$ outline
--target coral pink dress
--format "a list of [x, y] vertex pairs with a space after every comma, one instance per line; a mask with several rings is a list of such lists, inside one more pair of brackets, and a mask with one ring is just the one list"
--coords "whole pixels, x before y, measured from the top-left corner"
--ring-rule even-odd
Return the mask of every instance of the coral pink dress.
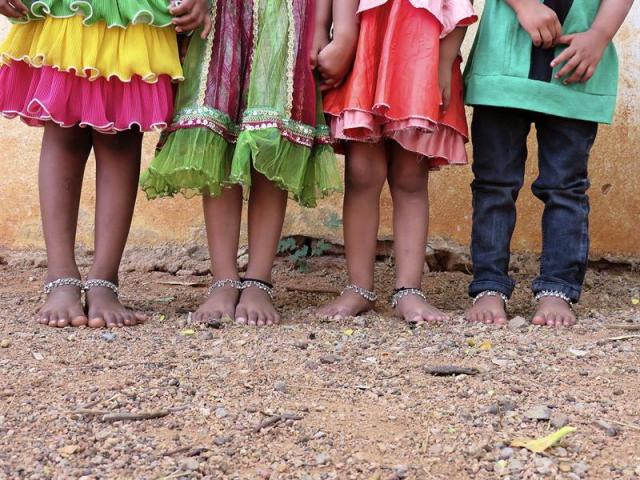
[[427, 158], [432, 169], [451, 164], [467, 164], [465, 144], [468, 140], [468, 129], [463, 100], [463, 82], [460, 68], [461, 58], [456, 59], [453, 66], [451, 99], [449, 108], [443, 113], [439, 81], [439, 62], [440, 40], [458, 27], [467, 26], [476, 21], [477, 17], [469, 0], [361, 0], [359, 10], [361, 23], [357, 53], [352, 71], [341, 86], [328, 92], [325, 98], [325, 111], [328, 115], [332, 135], [336, 140], [345, 141], [378, 142], [386, 138], [394, 140], [407, 150], [415, 152]]

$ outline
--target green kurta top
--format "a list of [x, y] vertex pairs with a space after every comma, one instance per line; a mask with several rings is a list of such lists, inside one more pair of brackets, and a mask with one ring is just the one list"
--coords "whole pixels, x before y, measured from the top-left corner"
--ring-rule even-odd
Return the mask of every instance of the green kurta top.
[[[594, 75], [587, 83], [564, 85], [561, 79], [553, 79], [553, 74], [563, 66], [559, 66], [545, 76], [539, 73], [541, 65], [543, 70], [566, 46], [558, 46], [554, 52], [544, 52], [533, 46], [529, 34], [521, 27], [513, 10], [504, 0], [486, 0], [484, 11], [465, 73], [466, 92], [465, 100], [468, 105], [480, 105], [516, 108], [569, 118], [609, 124], [613, 118], [616, 103], [618, 79], [618, 57], [613, 43], [608, 46]], [[586, 31], [592, 24], [600, 6], [600, 0], [546, 0], [546, 4], [554, 9], [563, 23], [563, 33], [568, 34]]]

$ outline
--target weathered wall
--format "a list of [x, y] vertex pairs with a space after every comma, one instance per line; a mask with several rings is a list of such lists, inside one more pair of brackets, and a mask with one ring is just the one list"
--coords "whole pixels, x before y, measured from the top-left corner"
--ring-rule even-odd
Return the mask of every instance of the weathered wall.
[[[640, 222], [640, 189], [637, 182], [640, 177], [640, 89], [640, 46], [636, 40], [640, 26], [640, 6], [636, 4], [618, 40], [621, 61], [620, 102], [614, 127], [603, 127], [593, 153], [591, 166], [593, 211], [592, 216], [594, 254], [640, 255], [640, 244], [637, 233]], [[0, 246], [16, 248], [42, 245], [41, 237], [36, 177], [41, 130], [27, 128], [18, 121], [0, 120], [0, 196], [2, 203], [0, 210]], [[199, 200], [172, 199], [148, 202], [141, 195], [137, 209], [131, 236], [131, 245], [148, 245], [164, 242], [182, 243], [196, 239], [203, 242], [203, 225]], [[433, 174], [431, 181], [432, 215], [432, 234], [467, 244], [470, 232], [470, 168], [450, 169]], [[313, 211], [300, 209], [291, 205], [285, 228], [286, 233], [304, 234], [339, 239], [341, 234], [339, 226], [341, 197], [335, 196]], [[542, 208], [527, 188], [535, 176], [535, 150], [532, 148], [528, 171], [528, 182], [519, 204], [519, 223], [514, 242], [514, 249], [535, 250], [540, 246], [539, 220]], [[93, 189], [94, 171], [92, 167], [87, 170], [86, 186], [82, 201], [79, 241], [88, 246], [92, 241]], [[391, 203], [387, 194], [383, 200], [383, 220], [381, 236], [391, 236]], [[150, 160], [155, 139], [151, 135], [145, 141], [145, 165]], [[0, 25], [0, 35], [4, 35], [7, 25], [3, 21]]]

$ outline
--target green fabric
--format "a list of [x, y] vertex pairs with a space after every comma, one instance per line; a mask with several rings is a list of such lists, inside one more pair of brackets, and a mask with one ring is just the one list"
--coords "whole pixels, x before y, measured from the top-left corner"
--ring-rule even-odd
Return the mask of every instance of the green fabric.
[[[201, 90], [202, 83], [208, 81], [209, 67], [205, 62], [207, 45], [198, 35], [193, 36], [184, 62], [185, 82], [179, 86], [176, 102], [176, 109], [170, 133], [163, 135], [156, 156], [141, 178], [141, 186], [149, 199], [183, 194], [188, 197], [201, 194], [219, 196], [223, 188], [240, 184], [248, 191], [250, 187], [252, 170], [260, 172], [304, 207], [315, 207], [318, 199], [342, 190], [342, 181], [335, 154], [329, 143], [329, 130], [325, 122], [320, 93], [317, 89], [317, 118], [314, 127], [295, 121], [286, 114], [289, 95], [287, 85], [289, 31], [286, 0], [261, 1], [255, 47], [248, 87], [244, 93], [245, 108], [240, 120], [232, 119], [228, 114], [202, 103]], [[303, 138], [304, 142], [292, 141], [291, 138]]]
[[106, 22], [109, 27], [126, 27], [127, 25], [140, 23], [152, 25], [158, 27], [165, 27], [171, 24], [171, 16], [168, 9], [168, 0], [23, 0], [24, 5], [30, 10], [28, 18], [17, 20], [16, 23], [23, 23], [27, 21], [38, 20], [48, 16], [60, 18], [67, 18], [76, 15], [83, 15], [85, 24], [91, 24], [101, 21]]
[[[465, 100], [468, 105], [484, 105], [523, 109], [558, 116], [607, 124], [612, 122], [616, 104], [618, 77], [618, 59], [614, 44], [609, 45], [594, 75], [587, 83], [564, 85], [561, 80], [553, 78], [551, 82], [529, 80], [532, 44], [530, 37], [520, 25], [512, 8], [503, 0], [487, 0], [473, 48], [465, 72], [466, 93]], [[563, 25], [563, 33], [568, 34], [586, 31], [592, 25], [600, 5], [600, 0], [575, 0]], [[564, 46], [556, 47], [556, 55], [563, 51]]]

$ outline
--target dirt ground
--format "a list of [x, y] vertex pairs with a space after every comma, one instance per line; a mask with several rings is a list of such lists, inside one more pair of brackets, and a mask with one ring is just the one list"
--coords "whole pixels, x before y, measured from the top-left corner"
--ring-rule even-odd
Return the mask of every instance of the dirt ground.
[[[379, 479], [553, 478], [590, 479], [640, 478], [640, 304], [640, 273], [631, 266], [590, 270], [583, 302], [578, 308], [580, 325], [569, 330], [534, 328], [516, 318], [507, 329], [463, 323], [468, 276], [465, 272], [426, 273], [423, 288], [436, 305], [452, 313], [451, 323], [414, 327], [392, 318], [384, 300], [375, 314], [342, 322], [323, 321], [313, 316], [313, 309], [333, 295], [300, 290], [336, 290], [346, 282], [342, 257], [311, 257], [300, 274], [285, 257], [276, 265], [277, 303], [286, 321], [281, 326], [258, 330], [226, 324], [204, 326], [190, 325], [188, 313], [198, 305], [206, 291], [206, 252], [195, 248], [129, 252], [121, 281], [124, 300], [130, 305], [154, 315], [150, 323], [129, 330], [49, 329], [30, 320], [41, 300], [39, 292], [46, 265], [42, 252], [0, 252], [0, 478], [45, 478]], [[510, 445], [514, 439], [543, 437], [566, 424], [577, 429], [541, 455]], [[533, 306], [526, 286], [535, 272], [529, 264], [516, 265], [520, 286], [510, 307], [512, 317], [529, 317]], [[379, 292], [383, 301], [392, 289], [392, 267], [388, 260], [377, 265]], [[442, 366], [469, 367], [468, 375], [434, 376], [428, 369]], [[161, 417], [153, 419], [113, 421], [108, 415], [143, 412]], [[89, 264], [90, 254], [80, 256], [83, 267]]]

